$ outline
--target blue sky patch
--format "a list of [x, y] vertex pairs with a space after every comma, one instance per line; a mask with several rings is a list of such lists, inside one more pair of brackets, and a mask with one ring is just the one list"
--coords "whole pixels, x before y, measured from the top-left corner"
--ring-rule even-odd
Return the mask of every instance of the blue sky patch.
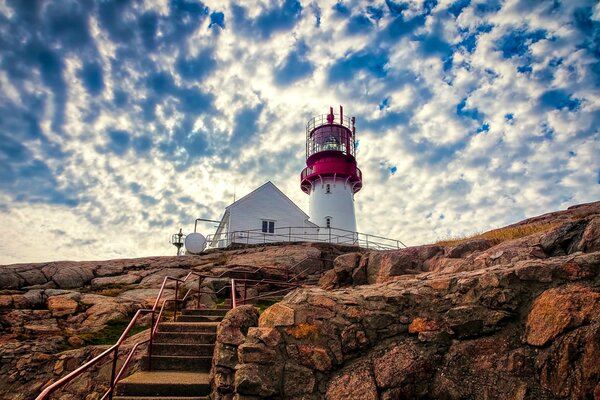
[[496, 43], [497, 47], [502, 53], [504, 58], [509, 58], [523, 56], [529, 51], [529, 46], [534, 43], [547, 38], [547, 32], [543, 30], [529, 31], [523, 28], [509, 32]]
[[210, 21], [209, 28], [216, 25], [223, 29], [225, 29], [225, 16], [223, 12], [212, 12], [210, 15]]
[[454, 16], [454, 17], [458, 17], [463, 11], [464, 9], [470, 5], [471, 1], [472, 0], [458, 0], [454, 2], [448, 7], [448, 12]]
[[479, 120], [481, 117], [477, 108], [468, 109], [466, 106], [467, 98], [465, 98], [457, 105], [456, 109], [456, 113], [457, 115], [469, 118], [476, 120]]
[[95, 96], [101, 94], [104, 88], [103, 72], [101, 66], [97, 63], [87, 63], [80, 71], [80, 77], [85, 87], [90, 95]]
[[313, 64], [305, 57], [309, 50], [304, 42], [300, 41], [277, 68], [274, 75], [274, 81], [279, 86], [287, 86], [312, 75], [314, 68]]
[[335, 83], [350, 80], [358, 71], [366, 71], [371, 75], [378, 78], [382, 78], [386, 76], [387, 64], [389, 60], [386, 53], [380, 51], [372, 52], [368, 50], [362, 50], [357, 52], [348, 54], [343, 58], [336, 60], [330, 68], [328, 72], [328, 81]]
[[333, 6], [333, 10], [338, 14], [344, 16], [348, 16], [350, 15], [350, 11], [348, 7], [346, 6], [342, 0], [338, 0], [338, 2]]
[[561, 110], [566, 108], [570, 111], [574, 111], [578, 109], [581, 103], [579, 99], [573, 97], [566, 92], [560, 89], [556, 89], [547, 91], [542, 94], [539, 99], [540, 103], [543, 107], [557, 109]]

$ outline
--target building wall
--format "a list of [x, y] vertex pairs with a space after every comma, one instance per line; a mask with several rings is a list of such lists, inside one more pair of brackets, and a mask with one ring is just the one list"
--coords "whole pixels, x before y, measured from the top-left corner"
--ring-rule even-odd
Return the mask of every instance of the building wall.
[[[256, 244], [277, 241], [289, 240], [291, 236], [297, 235], [299, 240], [307, 240], [301, 238], [299, 234], [304, 231], [303, 227], [313, 225], [306, 221], [306, 216], [289, 202], [274, 188], [267, 186], [250, 197], [230, 207], [228, 242]], [[275, 223], [275, 233], [261, 233], [263, 219]], [[249, 234], [241, 231], [253, 230]], [[296, 229], [289, 229], [289, 227], [296, 227]]]

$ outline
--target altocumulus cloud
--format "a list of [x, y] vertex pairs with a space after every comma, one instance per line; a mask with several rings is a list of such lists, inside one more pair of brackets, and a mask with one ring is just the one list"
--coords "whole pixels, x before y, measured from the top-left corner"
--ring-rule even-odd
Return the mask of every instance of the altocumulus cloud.
[[[592, 0], [526, 2], [522, 1], [283, 0], [243, 2], [214, 0], [35, 2], [10, 1], [0, 2], [0, 226], [2, 237], [18, 238], [0, 244], [0, 262], [82, 259], [172, 254], [167, 238], [181, 227], [188, 232], [195, 217], [218, 219], [235, 192], [239, 196], [271, 179], [304, 209], [308, 200], [298, 187], [298, 173], [303, 168], [304, 124], [310, 116], [326, 112], [329, 106], [344, 105], [346, 113], [357, 116], [358, 160], [365, 177], [365, 187], [356, 197], [359, 230], [399, 238], [413, 245], [499, 226], [524, 217], [600, 198], [600, 19], [600, 6]], [[208, 234], [213, 228], [209, 224], [200, 228]]]

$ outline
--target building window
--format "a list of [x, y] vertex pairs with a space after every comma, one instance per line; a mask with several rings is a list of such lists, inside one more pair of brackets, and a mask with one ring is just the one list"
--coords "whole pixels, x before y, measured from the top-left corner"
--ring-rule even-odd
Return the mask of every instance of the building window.
[[331, 184], [326, 184], [326, 188], [325, 193], [330, 194], [331, 192]]
[[331, 217], [325, 217], [326, 226], [327, 228], [331, 228]]
[[265, 233], [274, 233], [274, 221], [270, 221], [264, 220], [262, 222], [262, 232]]

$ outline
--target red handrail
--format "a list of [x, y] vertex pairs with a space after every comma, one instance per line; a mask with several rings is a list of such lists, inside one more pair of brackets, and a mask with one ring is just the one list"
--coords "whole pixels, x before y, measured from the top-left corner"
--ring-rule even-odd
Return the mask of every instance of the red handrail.
[[[48, 396], [68, 382], [80, 375], [92, 366], [108, 355], [113, 353], [113, 370], [111, 376], [111, 383], [114, 379], [116, 366], [116, 361], [118, 354], [119, 347], [126, 338], [129, 332], [133, 327], [138, 318], [144, 313], [153, 312], [152, 310], [144, 309], [139, 309], [134, 316], [116, 343], [96, 357], [86, 363], [59, 380], [44, 389], [36, 399], [39, 400], [48, 399]], [[111, 386], [110, 392], [114, 388]], [[111, 394], [108, 398], [112, 398]]]
[[[77, 377], [110, 354], [113, 354], [111, 378], [109, 388], [102, 398], [112, 399], [114, 390], [119, 380], [123, 375], [135, 352], [140, 345], [148, 343], [148, 361], [150, 371], [152, 363], [152, 349], [154, 336], [157, 332], [158, 326], [167, 302], [174, 302], [174, 310], [176, 315], [178, 302], [185, 301], [191, 291], [191, 288], [182, 299], [178, 299], [179, 284], [184, 283], [193, 276], [200, 278], [219, 278], [233, 272], [242, 272], [246, 274], [256, 274], [264, 270], [273, 269], [281, 272], [282, 268], [266, 266], [257, 267], [249, 265], [239, 265], [215, 276], [191, 271], [182, 279], [169, 276], [165, 277], [153, 305], [152, 309], [138, 309], [136, 313], [116, 343], [108, 349], [57, 381], [48, 386], [37, 396], [35, 400], [47, 400], [50, 395]], [[141, 315], [146, 313], [151, 313], [152, 319], [149, 338], [134, 344], [118, 374], [116, 372], [118, 352], [121, 345]], [[258, 284], [265, 283], [298, 287], [301, 285], [290, 281], [298, 278], [303, 271], [289, 278], [289, 271], [293, 269], [308, 259], [318, 259], [324, 261], [333, 261], [320, 257], [309, 256], [289, 267], [285, 267], [288, 282], [283, 282], [266, 279], [259, 280], [243, 278], [237, 280], [245, 283], [250, 282]], [[170, 280], [175, 281], [175, 299], [164, 299], [156, 318], [157, 309], [167, 284]], [[233, 308], [237, 305], [235, 295], [236, 279], [231, 278], [231, 294]], [[227, 287], [224, 287], [218, 291], [211, 293], [218, 294]], [[212, 292], [198, 290], [199, 294]], [[259, 295], [249, 299], [264, 297], [266, 295]], [[244, 293], [243, 303], [247, 300]], [[272, 293], [281, 292], [286, 288]], [[248, 268], [255, 268], [249, 272]]]

